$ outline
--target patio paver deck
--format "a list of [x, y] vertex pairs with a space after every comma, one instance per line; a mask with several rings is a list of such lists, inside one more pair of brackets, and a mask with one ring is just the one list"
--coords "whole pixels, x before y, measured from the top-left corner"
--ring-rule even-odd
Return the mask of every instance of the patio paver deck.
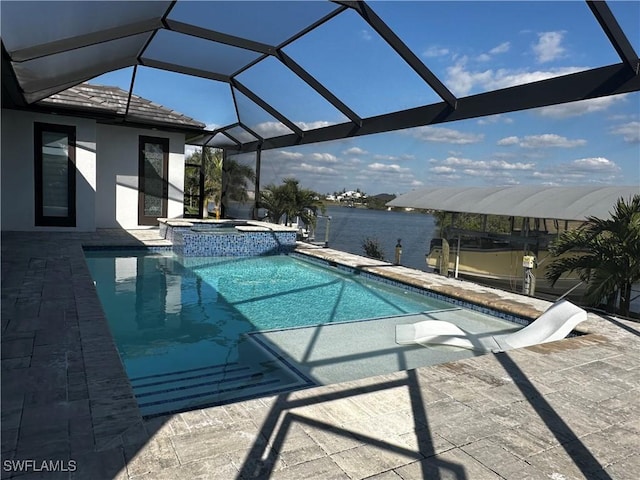
[[[93, 233], [2, 233], [2, 478], [153, 479], [313, 478], [440, 479], [636, 479], [640, 470], [640, 360], [640, 324], [590, 313], [585, 335], [543, 345], [439, 365], [146, 420], [140, 416], [82, 254], [82, 245], [167, 245], [154, 230], [104, 231]], [[307, 249], [307, 253], [370, 269], [445, 293], [533, 317], [545, 309], [547, 302], [388, 264], [328, 249]]]

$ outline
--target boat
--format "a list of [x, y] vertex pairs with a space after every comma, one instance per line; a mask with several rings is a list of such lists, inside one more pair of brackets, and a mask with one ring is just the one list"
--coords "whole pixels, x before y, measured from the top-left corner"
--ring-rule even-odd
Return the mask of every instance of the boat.
[[[561, 186], [518, 185], [494, 187], [423, 187], [401, 195], [386, 204], [391, 207], [408, 207], [436, 212], [446, 212], [451, 215], [451, 227], [441, 226], [441, 238], [433, 241], [426, 256], [427, 266], [442, 274], [468, 278], [476, 282], [553, 300], [563, 297], [580, 302], [587, 287], [573, 274], [562, 276], [552, 288], [545, 276], [546, 270], [551, 263], [549, 245], [562, 231], [576, 228], [593, 218], [605, 219], [611, 215], [611, 210], [619, 199], [629, 199], [638, 194], [638, 185], [615, 186], [611, 185]], [[455, 229], [455, 215], [476, 215], [482, 220], [474, 226], [478, 231]], [[487, 228], [489, 216], [511, 219], [509, 227], [498, 229]], [[637, 314], [640, 307], [640, 284], [633, 284], [630, 310]]]
[[434, 271], [448, 276], [465, 278], [480, 283], [522, 293], [546, 295], [558, 297], [571, 290], [576, 295], [581, 295], [585, 287], [575, 275], [564, 275], [552, 286], [545, 276], [547, 266], [550, 264], [551, 256], [548, 250], [549, 236], [531, 237], [531, 243], [526, 245], [518, 240], [513, 241], [505, 236], [483, 234], [479, 232], [474, 236], [467, 231], [464, 235], [449, 237], [453, 240], [437, 238], [431, 240], [429, 251], [426, 256], [427, 266]]

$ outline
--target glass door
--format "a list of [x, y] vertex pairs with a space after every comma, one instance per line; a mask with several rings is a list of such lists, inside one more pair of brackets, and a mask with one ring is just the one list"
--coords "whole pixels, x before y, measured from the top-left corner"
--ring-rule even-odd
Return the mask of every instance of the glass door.
[[35, 123], [35, 225], [42, 226], [55, 226], [76, 227], [76, 178], [75, 155], [75, 127], [71, 126]]
[[138, 225], [159, 225], [158, 218], [167, 218], [168, 191], [168, 169], [169, 139], [141, 136], [139, 142], [139, 188]]
[[193, 155], [186, 160], [185, 165], [184, 198], [184, 218], [202, 218], [203, 210], [204, 184], [204, 175], [201, 164], [196, 162], [201, 161], [201, 156]]

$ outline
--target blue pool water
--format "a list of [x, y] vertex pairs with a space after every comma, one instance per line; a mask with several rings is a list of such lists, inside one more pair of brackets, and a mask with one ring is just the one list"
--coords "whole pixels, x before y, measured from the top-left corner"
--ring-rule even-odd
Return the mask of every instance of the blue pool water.
[[86, 251], [86, 258], [119, 352], [143, 414], [148, 415], [228, 402], [261, 394], [278, 392], [311, 385], [313, 381], [300, 372], [257, 348], [242, 335], [251, 332], [385, 317], [453, 308], [450, 304], [329, 268], [325, 268], [291, 256], [227, 258], [183, 258], [168, 252], [152, 254], [134, 251]]

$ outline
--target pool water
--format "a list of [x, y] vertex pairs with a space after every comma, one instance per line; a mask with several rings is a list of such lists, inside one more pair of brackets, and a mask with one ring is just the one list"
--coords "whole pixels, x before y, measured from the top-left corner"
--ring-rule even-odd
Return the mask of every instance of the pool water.
[[330, 268], [319, 266], [292, 256], [213, 258], [183, 258], [168, 252], [151, 254], [139, 251], [101, 251], [85, 251], [86, 259], [118, 349], [143, 415], [152, 415], [229, 402], [313, 385], [314, 380], [282, 358], [260, 348], [245, 335], [251, 332], [304, 327], [395, 316], [414, 313], [456, 309], [451, 304]]

